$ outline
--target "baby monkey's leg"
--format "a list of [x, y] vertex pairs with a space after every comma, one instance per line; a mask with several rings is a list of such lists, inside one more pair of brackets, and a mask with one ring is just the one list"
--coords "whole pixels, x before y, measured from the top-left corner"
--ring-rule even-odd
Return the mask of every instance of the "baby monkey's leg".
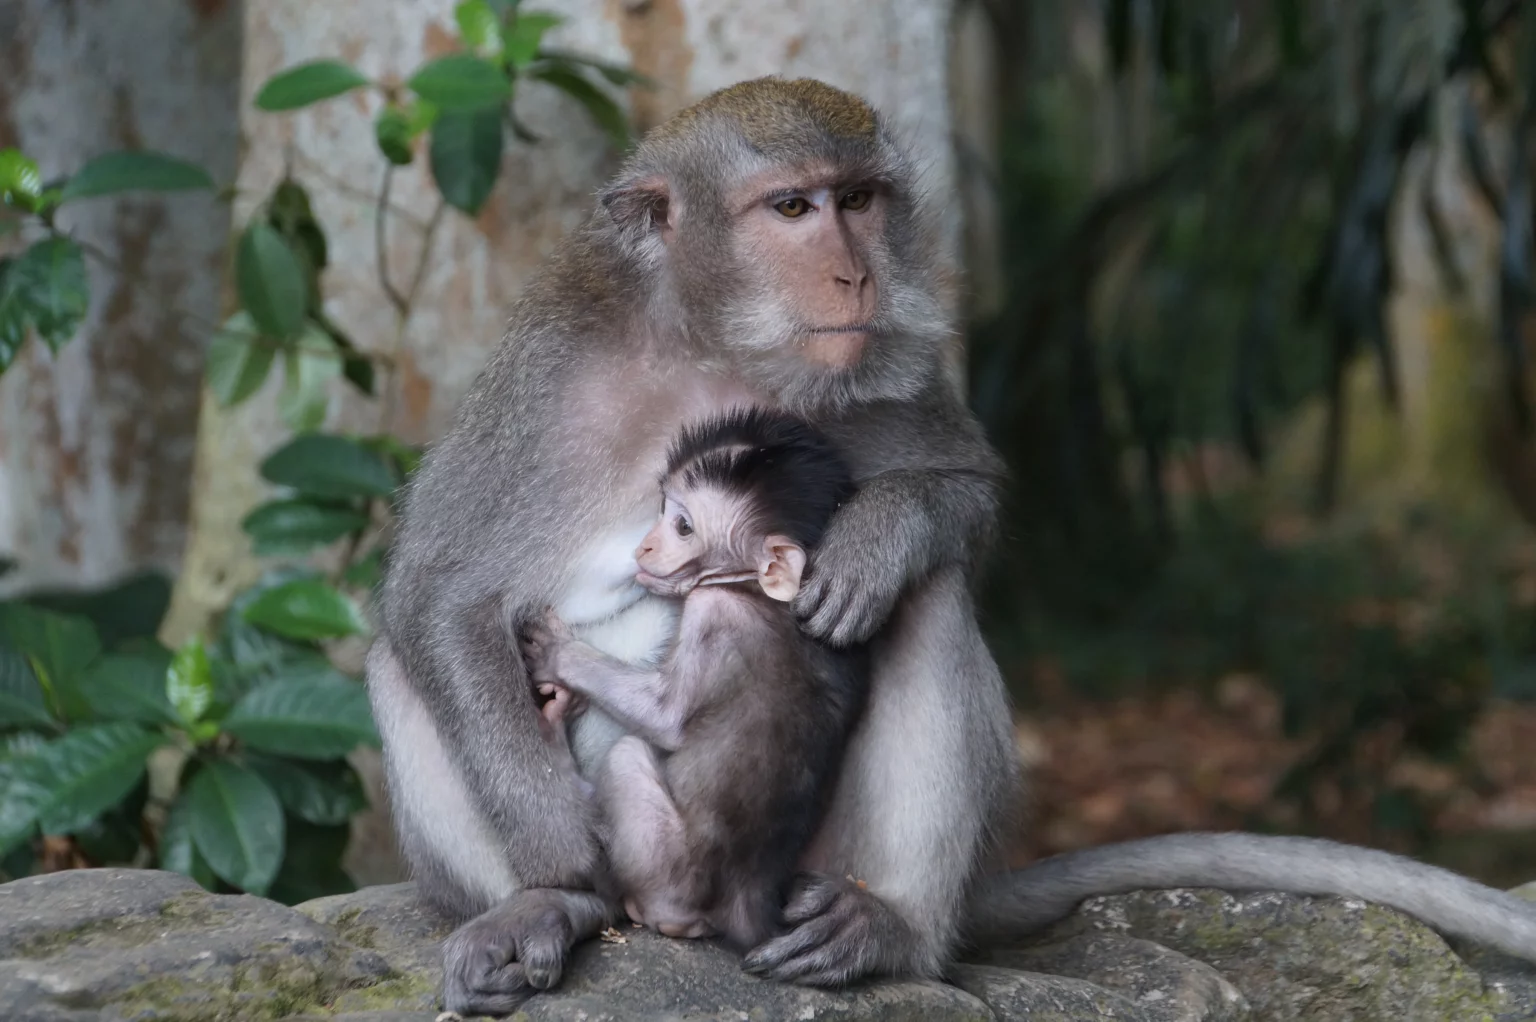
[[603, 811], [610, 824], [609, 851], [613, 867], [625, 892], [625, 909], [630, 918], [669, 936], [693, 938], [712, 935], [712, 930], [694, 901], [686, 880], [708, 864], [687, 862], [688, 848], [686, 826], [666, 788], [654, 749], [636, 736], [627, 736], [616, 743], [607, 758], [599, 788]]

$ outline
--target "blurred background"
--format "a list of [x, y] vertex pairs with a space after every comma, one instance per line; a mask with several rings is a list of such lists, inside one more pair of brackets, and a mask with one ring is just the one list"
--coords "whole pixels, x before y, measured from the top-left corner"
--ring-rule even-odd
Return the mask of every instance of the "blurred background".
[[1035, 777], [1016, 861], [1088, 843], [1175, 830], [1231, 827], [1328, 836], [1411, 853], [1506, 887], [1536, 877], [1536, 459], [1530, 397], [1536, 14], [1517, 0], [749, 0], [484, 0], [316, 5], [295, 0], [12, 0], [0, 5], [0, 840], [0, 877], [110, 861], [175, 868], [209, 885], [294, 900], [400, 876], [378, 801], [376, 740], [357, 678], [394, 489], [448, 423], [528, 275], [583, 215], [630, 138], [709, 90], [758, 74], [814, 75], [875, 101], [923, 157], [962, 273], [966, 391], [1013, 471], [1002, 549], [983, 588], [983, 621], [1018, 705], [1018, 751]]

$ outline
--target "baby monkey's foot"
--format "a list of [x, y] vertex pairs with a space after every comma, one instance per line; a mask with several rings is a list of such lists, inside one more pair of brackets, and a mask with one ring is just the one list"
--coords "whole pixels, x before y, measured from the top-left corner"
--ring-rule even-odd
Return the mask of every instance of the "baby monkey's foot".
[[538, 683], [536, 691], [543, 700], [540, 711], [547, 723], [557, 726], [563, 723], [566, 718], [578, 715], [584, 708], [585, 702], [581, 697], [564, 686], [556, 683]]

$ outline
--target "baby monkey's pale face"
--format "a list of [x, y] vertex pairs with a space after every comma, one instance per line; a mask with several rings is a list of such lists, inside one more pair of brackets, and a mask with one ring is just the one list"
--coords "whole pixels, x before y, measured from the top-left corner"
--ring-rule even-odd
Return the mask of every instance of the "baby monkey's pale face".
[[791, 601], [798, 591], [805, 562], [804, 549], [785, 536], [762, 534], [744, 497], [706, 489], [679, 492], [666, 488], [661, 515], [636, 551], [638, 584], [657, 595], [685, 597], [695, 586], [757, 580], [765, 594], [780, 601]]

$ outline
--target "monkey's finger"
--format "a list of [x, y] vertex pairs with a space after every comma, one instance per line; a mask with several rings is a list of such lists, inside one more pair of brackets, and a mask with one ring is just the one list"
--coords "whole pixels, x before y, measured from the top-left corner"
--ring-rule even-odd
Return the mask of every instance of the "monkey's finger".
[[812, 986], [839, 985], [860, 972], [856, 943], [848, 934], [837, 932], [822, 944], [795, 955], [759, 975], [778, 982], [790, 982]]
[[820, 916], [793, 929], [790, 933], [774, 938], [751, 951], [743, 960], [743, 968], [752, 974], [777, 976], [787, 963], [819, 947], [832, 937], [838, 927], [837, 919], [827, 916]]
[[783, 913], [783, 919], [786, 924], [796, 926], [823, 913], [834, 903], [838, 896], [838, 890], [834, 884], [819, 879], [807, 885], [792, 898], [786, 906]]
[[520, 963], [513, 962], [490, 968], [484, 967], [484, 962], [460, 961], [460, 967], [445, 969], [444, 992], [445, 1009], [465, 1015], [491, 1015], [502, 1016], [512, 1013], [532, 995], [533, 991]]

